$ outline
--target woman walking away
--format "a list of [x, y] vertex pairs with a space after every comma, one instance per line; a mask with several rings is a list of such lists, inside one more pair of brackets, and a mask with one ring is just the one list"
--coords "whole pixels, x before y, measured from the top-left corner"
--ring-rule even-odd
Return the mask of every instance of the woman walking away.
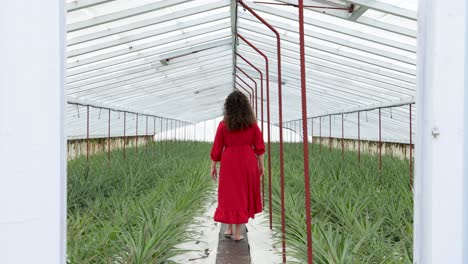
[[[228, 228], [224, 235], [229, 236], [233, 235], [235, 241], [242, 240], [241, 231], [242, 225], [248, 222], [249, 218], [254, 218], [254, 215], [262, 211], [262, 207], [260, 189], [260, 179], [263, 175], [264, 169], [264, 157], [265, 147], [262, 134], [257, 124], [255, 115], [247, 97], [239, 91], [233, 91], [226, 99], [224, 106], [224, 119], [219, 123], [211, 152], [212, 165], [211, 166], [211, 175], [214, 181], [218, 175], [216, 167], [217, 162], [221, 162], [219, 175], [218, 194], [218, 206], [215, 212], [214, 221], [228, 224]], [[232, 229], [235, 224], [235, 230]]]

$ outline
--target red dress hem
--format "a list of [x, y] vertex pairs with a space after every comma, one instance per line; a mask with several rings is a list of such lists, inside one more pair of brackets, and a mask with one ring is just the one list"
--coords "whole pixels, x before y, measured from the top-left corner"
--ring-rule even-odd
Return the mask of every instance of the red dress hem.
[[214, 217], [214, 221], [223, 223], [228, 224], [243, 224], [248, 223], [249, 218], [250, 218], [254, 219], [255, 215], [256, 214], [249, 215], [247, 211], [241, 212], [242, 211], [233, 210], [229, 210], [223, 209], [218, 207], [215, 212]]

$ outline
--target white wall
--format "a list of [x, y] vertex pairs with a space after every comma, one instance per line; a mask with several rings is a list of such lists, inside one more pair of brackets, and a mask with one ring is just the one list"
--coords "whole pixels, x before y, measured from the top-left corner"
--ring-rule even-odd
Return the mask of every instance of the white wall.
[[416, 144], [415, 181], [414, 197], [415, 201], [414, 250], [414, 263], [449, 263], [453, 264], [466, 263], [466, 233], [468, 222], [463, 213], [468, 206], [466, 196], [468, 191], [466, 182], [467, 144], [468, 137], [466, 129], [467, 125], [467, 71], [466, 67], [467, 45], [467, 0], [419, 0], [418, 59], [417, 116], [418, 131]]
[[1, 2], [0, 15], [0, 234], [0, 247], [1, 263], [29, 264], [34, 263], [54, 264], [65, 263], [66, 231], [66, 149], [64, 127], [64, 15], [63, 0], [29, 1], [6, 0]]

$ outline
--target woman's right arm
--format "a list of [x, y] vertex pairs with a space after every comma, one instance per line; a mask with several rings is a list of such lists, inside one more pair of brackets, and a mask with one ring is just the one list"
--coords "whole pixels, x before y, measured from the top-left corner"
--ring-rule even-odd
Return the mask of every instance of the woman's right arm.
[[257, 156], [258, 164], [260, 172], [260, 176], [263, 176], [264, 174], [264, 154], [259, 155], [261, 156]]

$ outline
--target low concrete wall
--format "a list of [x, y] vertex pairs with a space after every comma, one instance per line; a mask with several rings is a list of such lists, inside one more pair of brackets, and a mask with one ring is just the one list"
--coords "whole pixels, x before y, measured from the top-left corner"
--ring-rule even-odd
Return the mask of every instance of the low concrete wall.
[[[86, 155], [87, 149], [87, 139], [74, 139], [67, 141], [67, 156], [68, 160], [74, 159], [82, 155]], [[89, 140], [89, 155], [103, 152], [107, 152], [108, 148], [108, 138], [93, 138]], [[119, 149], [123, 148], [124, 137], [110, 137], [110, 146], [111, 150]], [[145, 142], [151, 142], [154, 138], [151, 136], [138, 136], [138, 146], [147, 144]], [[130, 137], [125, 137], [126, 145], [128, 148], [136, 146], [136, 141], [137, 137], [132, 136]]]
[[[401, 143], [382, 142], [382, 155], [388, 155], [402, 159], [409, 159], [410, 153], [410, 145]], [[369, 141], [361, 140], [360, 145], [361, 153], [369, 154], [374, 155], [378, 155], [379, 151], [379, 143], [375, 141]], [[342, 145], [341, 146], [342, 142], [341, 138], [333, 138], [329, 139], [328, 137], [314, 137], [314, 143], [322, 144], [324, 148], [328, 148], [330, 140], [333, 148], [341, 149]], [[358, 150], [358, 141], [354, 139], [344, 139], [344, 146], [345, 150], [356, 151]], [[414, 157], [414, 146], [413, 144], [413, 159]]]

